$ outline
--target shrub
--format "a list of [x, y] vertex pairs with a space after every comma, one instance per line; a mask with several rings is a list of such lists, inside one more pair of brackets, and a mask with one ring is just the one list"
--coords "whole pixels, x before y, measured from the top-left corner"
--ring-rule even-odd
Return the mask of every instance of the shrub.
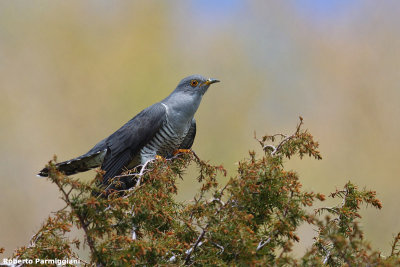
[[[17, 249], [13, 257], [19, 259], [35, 258], [48, 259], [79, 259], [85, 265], [109, 266], [134, 265], [191, 265], [195, 266], [217, 265], [306, 266], [389, 266], [400, 264], [399, 249], [400, 234], [395, 238], [390, 256], [385, 257], [378, 251], [373, 250], [363, 238], [363, 233], [359, 226], [361, 204], [365, 204], [380, 209], [382, 205], [374, 192], [359, 188], [350, 182], [328, 196], [337, 200], [338, 206], [310, 209], [316, 201], [324, 201], [326, 197], [322, 194], [303, 190], [297, 173], [284, 168], [285, 161], [295, 156], [310, 156], [320, 161], [321, 156], [316, 142], [308, 131], [302, 129], [302, 117], [293, 135], [276, 134], [258, 139], [262, 149], [261, 153], [250, 152], [248, 158], [239, 162], [236, 174], [222, 187], [219, 180], [227, 174], [222, 166], [214, 166], [202, 160], [193, 152], [177, 155], [170, 159], [157, 159], [138, 169], [129, 171], [114, 179], [134, 179], [136, 186], [127, 190], [98, 196], [92, 193], [104, 189], [97, 186], [101, 171], [91, 183], [84, 183], [60, 173], [55, 167], [55, 159], [49, 163], [49, 180], [57, 186], [65, 203], [65, 207], [51, 215], [35, 235], [28, 246]], [[197, 165], [198, 174], [197, 181], [202, 186], [191, 202], [178, 202], [175, 198], [177, 191], [176, 182], [190, 163]], [[295, 232], [302, 223], [311, 224], [317, 231], [313, 244], [302, 257], [294, 257], [291, 252], [293, 244], [301, 241]], [[81, 240], [66, 237], [73, 227], [81, 228], [84, 235], [83, 243], [89, 247], [89, 260], [80, 259]]]

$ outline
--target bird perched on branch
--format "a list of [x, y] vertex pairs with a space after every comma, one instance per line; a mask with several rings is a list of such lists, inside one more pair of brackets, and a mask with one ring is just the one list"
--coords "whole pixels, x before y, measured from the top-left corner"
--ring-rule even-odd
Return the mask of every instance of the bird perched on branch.
[[[56, 164], [56, 168], [67, 175], [75, 174], [80, 172], [84, 172], [94, 168], [99, 167], [105, 172], [102, 183], [105, 185], [109, 184], [110, 179], [120, 174], [126, 169], [130, 169], [144, 164], [158, 155], [167, 158], [173, 155], [176, 150], [183, 149], [190, 149], [194, 141], [196, 130], [196, 123], [194, 115], [198, 108], [203, 96], [208, 89], [210, 85], [219, 81], [215, 79], [208, 79], [200, 75], [192, 75], [181, 80], [175, 90], [167, 97], [161, 101], [150, 106], [139, 113], [119, 129], [108, 137], [98, 143], [90, 150], [85, 154], [67, 161]], [[48, 168], [44, 168], [39, 172], [38, 176], [47, 177], [49, 172]]]

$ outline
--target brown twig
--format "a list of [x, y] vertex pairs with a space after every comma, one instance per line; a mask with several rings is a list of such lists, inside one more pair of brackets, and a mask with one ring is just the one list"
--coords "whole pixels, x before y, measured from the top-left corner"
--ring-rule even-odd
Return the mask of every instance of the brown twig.
[[[271, 153], [272, 157], [273, 156], [282, 148], [282, 146], [290, 140], [294, 138], [299, 134], [301, 126], [302, 126], [303, 122], [303, 118], [302, 117], [298, 117], [300, 118], [300, 123], [297, 125], [295, 133], [289, 136], [287, 136], [280, 134], [280, 136], [285, 136], [285, 137], [276, 147]], [[269, 145], [265, 146], [268, 147], [268, 146]], [[265, 149], [265, 147], [262, 148]]]
[[94, 241], [89, 233], [88, 225], [85, 221], [85, 219], [82, 214], [76, 211], [69, 198], [69, 194], [65, 191], [63, 187], [60, 183], [58, 179], [53, 179], [53, 180], [59, 188], [59, 190], [63, 193], [65, 202], [70, 206], [72, 211], [77, 217], [83, 230], [84, 230], [88, 245], [92, 254], [93, 255], [97, 255], [97, 251], [96, 250]]
[[[200, 245], [201, 241], [204, 237], [211, 223], [209, 221], [203, 229], [201, 233], [198, 237], [196, 241], [190, 249], [188, 250], [187, 251], [184, 264], [187, 265], [189, 264], [191, 257], [191, 256], [199, 245]], [[214, 213], [214, 216], [220, 213], [222, 209], [223, 209], [230, 203], [231, 199], [230, 197], [229, 199], [224, 205], [220, 206], [218, 210]], [[221, 191], [221, 197], [222, 195], [224, 190], [226, 189], [227, 185], [225, 185], [225, 186]]]
[[[393, 242], [391, 249], [391, 255], [389, 256], [399, 256], [400, 254], [399, 246], [400, 244], [400, 233], [398, 233]], [[397, 249], [397, 253], [396, 251]]]

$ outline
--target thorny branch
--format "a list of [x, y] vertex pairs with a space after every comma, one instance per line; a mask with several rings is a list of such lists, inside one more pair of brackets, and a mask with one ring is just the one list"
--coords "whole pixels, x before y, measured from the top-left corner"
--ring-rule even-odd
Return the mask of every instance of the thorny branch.
[[108, 189], [109, 189], [117, 182], [119, 178], [130, 177], [136, 177], [137, 179], [136, 184], [134, 187], [124, 190], [119, 190], [119, 192], [125, 192], [123, 191], [129, 192], [134, 190], [139, 186], [140, 186], [142, 176], [148, 172], [152, 170], [150, 169], [146, 169], [147, 165], [155, 160], [153, 159], [151, 159], [147, 161], [142, 165], [138, 165], [137, 169], [138, 168], [140, 168], [140, 172], [136, 173], [128, 173], [120, 175], [113, 177], [111, 182], [102, 192], [99, 196], [104, 196], [104, 193], [106, 193]]
[[[274, 230], [267, 239], [264, 239], [260, 241], [256, 249], [256, 251], [257, 251], [261, 250], [264, 246], [271, 242], [271, 238], [273, 237], [274, 239], [278, 233], [278, 231]], [[283, 213], [283, 217], [287, 217], [286, 216], [288, 212], [289, 208], [287, 205]], [[293, 191], [291, 191], [289, 199], [291, 200], [293, 197]]]
[[[294, 138], [299, 134], [301, 126], [302, 126], [303, 122], [303, 118], [302, 117], [298, 117], [300, 118], [300, 123], [297, 125], [295, 133], [289, 136], [287, 136], [276, 146], [275, 150], [272, 151], [271, 154], [273, 156], [278, 152], [279, 152], [281, 148], [285, 143]], [[265, 149], [264, 147], [263, 149]]]
[[83, 215], [77, 211], [75, 209], [69, 198], [69, 194], [66, 192], [58, 179], [54, 179], [53, 181], [54, 181], [59, 188], [59, 189], [62, 193], [64, 195], [64, 199], [66, 203], [70, 206], [73, 212], [77, 217], [79, 220], [81, 226], [85, 233], [86, 238], [92, 255], [97, 255], [97, 253], [94, 242], [89, 232], [88, 225], [85, 221], [85, 219]]
[[[191, 257], [191, 256], [196, 249], [201, 243], [202, 245], [201, 241], [204, 237], [207, 231], [210, 224], [210, 222], [208, 222], [206, 226], [203, 229], [201, 233], [198, 237], [196, 241], [193, 245], [189, 250], [187, 250], [184, 264], [187, 265], [189, 264]], [[231, 198], [230, 198], [224, 203], [220, 198], [218, 199], [214, 198], [210, 201], [212, 202], [216, 201], [220, 203], [221, 205], [215, 213], [214, 215], [216, 215], [230, 203]], [[225, 184], [225, 185], [220, 191], [220, 197], [222, 197], [225, 191], [229, 184], [229, 182]], [[192, 151], [193, 154], [198, 161], [200, 161], [199, 157]], [[224, 250], [223, 248], [222, 251]]]
[[[187, 265], [189, 264], [191, 257], [191, 256], [194, 252], [201, 242], [201, 241], [205, 235], [211, 223], [209, 221], [203, 229], [201, 233], [198, 237], [196, 241], [191, 248], [187, 251], [187, 255], [186, 255], [184, 264]], [[214, 214], [215, 215], [219, 214], [222, 210], [223, 209], [230, 203], [231, 199], [230, 197], [228, 200], [228, 201], [225, 202], [223, 206], [222, 204]], [[221, 191], [221, 196], [222, 196], [225, 189], [226, 189], [227, 185], [225, 185], [225, 186]]]
[[296, 130], [293, 134], [289, 136], [281, 133], [275, 134], [271, 136], [269, 136], [273, 139], [278, 136], [282, 138], [283, 138], [280, 143], [276, 146], [269, 144], [264, 144], [263, 140], [260, 140], [255, 137], [256, 140], [261, 144], [264, 151], [266, 151], [268, 148], [273, 151], [270, 153], [272, 157], [273, 156], [280, 151], [283, 145], [292, 139], [298, 136], [300, 129], [303, 124], [303, 119], [300, 115], [299, 120], [300, 118], [300, 123], [296, 126]]
[[265, 240], [261, 240], [258, 245], [256, 249], [256, 251], [258, 251], [262, 249], [263, 247], [269, 243], [270, 243], [271, 239], [271, 237], [269, 237], [269, 238]]
[[[31, 237], [29, 244], [27, 247], [27, 249], [31, 248], [36, 246], [36, 243], [42, 235], [42, 232], [39, 232], [37, 233]], [[18, 264], [16, 265], [9, 265], [11, 266], [20, 267], [18, 266], [23, 266], [23, 264]], [[15, 258], [17, 260], [19, 259], [21, 255], [20, 255]]]
[[[146, 167], [151, 163], [155, 161], [155, 159], [149, 159], [143, 164], [142, 165], [138, 165], [135, 169], [136, 169], [140, 168], [140, 172], [133, 173], [129, 172], [124, 174], [118, 175], [112, 178], [113, 181], [117, 181], [119, 178], [130, 177], [135, 177], [137, 180], [135, 185], [131, 188], [124, 190], [119, 190], [119, 192], [128, 192], [128, 195], [125, 195], [125, 199], [127, 197], [140, 186], [142, 178], [145, 174], [152, 171], [152, 169], [147, 169]], [[178, 153], [170, 157], [164, 159], [167, 161], [171, 161], [179, 157], [182, 153]], [[190, 150], [190, 153], [199, 161], [201, 160], [200, 159], [193, 150]], [[113, 184], [114, 183], [110, 183], [103, 191], [101, 195], [109, 189]]]
[[395, 238], [392, 244], [391, 251], [391, 256], [399, 256], [400, 254], [400, 248], [399, 250], [400, 242], [400, 231]]
[[221, 251], [217, 254], [222, 254], [225, 250], [226, 249], [222, 246], [214, 242], [212, 242], [212, 244], [219, 248]]
[[[343, 208], [346, 204], [346, 199], [349, 193], [347, 186], [344, 190], [337, 191], [335, 194], [340, 195], [343, 197], [342, 204], [340, 205], [339, 210]], [[325, 247], [322, 243], [321, 246], [325, 254], [325, 259], [324, 257], [323, 263], [326, 264], [331, 256], [331, 249], [333, 248], [328, 248], [329, 244], [328, 243]], [[333, 210], [337, 215], [338, 211], [336, 209], [332, 208], [320, 208], [315, 212], [318, 212], [318, 210]], [[334, 220], [338, 223], [336, 224], [340, 224], [341, 219], [341, 215], [339, 213], [339, 216]]]

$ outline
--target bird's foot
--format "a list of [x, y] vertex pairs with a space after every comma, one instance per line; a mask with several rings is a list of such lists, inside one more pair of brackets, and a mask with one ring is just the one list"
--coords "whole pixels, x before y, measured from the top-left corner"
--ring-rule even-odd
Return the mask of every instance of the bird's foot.
[[163, 160], [163, 161], [167, 159], [159, 155], [156, 155], [155, 158], [157, 160]]
[[192, 150], [190, 149], [178, 149], [174, 151], [173, 154], [174, 156], [181, 153], [183, 154], [192, 153]]

